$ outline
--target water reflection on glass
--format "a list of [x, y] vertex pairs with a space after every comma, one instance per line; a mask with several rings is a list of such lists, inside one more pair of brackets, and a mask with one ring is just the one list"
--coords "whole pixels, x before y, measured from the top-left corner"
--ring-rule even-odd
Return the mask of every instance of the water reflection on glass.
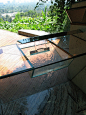
[[[49, 64], [63, 60], [71, 57], [72, 56], [60, 49], [56, 46], [47, 41], [47, 42], [44, 43], [44, 39], [42, 43], [42, 41], [40, 42], [41, 41], [34, 42], [34, 46], [22, 49], [22, 50], [28, 58], [34, 67], [35, 68], [34, 72], [33, 77], [41, 75], [49, 72], [52, 71], [63, 68], [67, 66], [68, 66], [68, 64], [72, 61], [70, 60], [71, 61], [61, 62], [51, 65], [47, 66], [44, 65], [46, 65]], [[46, 48], [50, 48], [48, 50], [44, 51], [45, 50], [42, 50]], [[41, 68], [36, 69], [37, 67], [41, 67], [41, 66], [45, 66]], [[59, 41], [55, 41], [58, 43], [60, 42], [60, 39], [57, 40]], [[40, 52], [37, 52], [38, 51]]]

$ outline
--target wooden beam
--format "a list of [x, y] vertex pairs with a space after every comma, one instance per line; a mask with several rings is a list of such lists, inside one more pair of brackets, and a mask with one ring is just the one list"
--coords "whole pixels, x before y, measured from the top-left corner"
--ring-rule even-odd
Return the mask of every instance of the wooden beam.
[[74, 34], [83, 33], [83, 31], [79, 29], [77, 30], [76, 30], [65, 32], [57, 33], [45, 35], [41, 36], [31, 37], [26, 39], [18, 40], [19, 43], [23, 44], [32, 42], [46, 39], [57, 37], [61, 36], [70, 35]]

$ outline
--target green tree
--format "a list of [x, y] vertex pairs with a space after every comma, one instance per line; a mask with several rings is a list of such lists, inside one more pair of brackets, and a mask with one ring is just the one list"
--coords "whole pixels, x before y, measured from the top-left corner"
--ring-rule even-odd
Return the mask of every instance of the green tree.
[[12, 22], [12, 18], [10, 16], [8, 19], [8, 22]]
[[16, 21], [20, 20], [21, 17], [19, 11], [15, 16], [15, 20], [14, 18], [13, 22], [18, 22]]
[[6, 15], [5, 20], [5, 21], [12, 22], [12, 18], [8, 15]]
[[24, 15], [23, 11], [22, 13], [21, 11], [20, 16], [23, 17]]
[[15, 15], [15, 19], [18, 19], [19, 21], [20, 17], [20, 13], [19, 12]]
[[[74, 2], [76, 2], [76, 1], [76, 0], [55, 0], [51, 0], [51, 4], [49, 10], [50, 8], [50, 13], [49, 14], [51, 15], [49, 15], [51, 18], [53, 26], [52, 27], [54, 32], [57, 31], [55, 32], [59, 31], [57, 32], [64, 31], [64, 28], [66, 31], [68, 27], [69, 29], [70, 22], [69, 24], [69, 20], [65, 11], [65, 9], [69, 9]], [[42, 3], [45, 3], [49, 0], [39, 0], [39, 3], [38, 1], [35, 8], [40, 7], [38, 6], [42, 5]], [[80, 1], [82, 0], [77, 0], [77, 1]]]
[[0, 18], [0, 22], [3, 22], [3, 20], [4, 19]]

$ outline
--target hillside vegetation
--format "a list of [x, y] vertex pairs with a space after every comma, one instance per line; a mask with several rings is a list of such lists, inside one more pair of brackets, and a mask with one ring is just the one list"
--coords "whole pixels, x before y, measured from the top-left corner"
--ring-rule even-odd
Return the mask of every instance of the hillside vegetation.
[[[60, 25], [56, 25], [56, 19], [59, 17], [55, 16], [54, 17], [52, 21], [52, 19], [49, 15], [49, 12], [46, 12], [46, 7], [44, 13], [42, 10], [42, 14], [38, 16], [35, 14], [36, 16], [29, 17], [27, 16], [21, 15], [21, 13], [17, 13], [14, 20], [10, 22], [6, 21], [3, 21], [1, 18], [0, 23], [0, 29], [8, 30], [9, 31], [14, 32], [18, 32], [19, 29], [23, 29], [36, 30], [40, 30], [53, 33], [56, 32], [58, 32], [59, 30], [58, 29]], [[64, 29], [67, 22], [67, 15], [65, 15], [65, 21], [64, 21], [62, 30], [60, 30], [60, 31], [64, 31], [63, 30]]]
[[[57, 16], [56, 12], [58, 12], [54, 10], [52, 15], [51, 10], [49, 7], [49, 2], [46, 8], [44, 4], [44, 7], [43, 5], [39, 5], [39, 6], [35, 11], [31, 9], [30, 8], [32, 7], [28, 7], [25, 3], [24, 5], [23, 4], [19, 5], [12, 4], [10, 7], [9, 4], [5, 5], [3, 8], [3, 5], [0, 9], [0, 10], [4, 12], [1, 13], [6, 13], [11, 12], [9, 13], [13, 12], [11, 13], [16, 12], [18, 12], [13, 18], [7, 15], [3, 17], [1, 14], [0, 19], [0, 29], [8, 30], [9, 31], [14, 32], [18, 32], [18, 30], [23, 29], [36, 30], [40, 30], [52, 33], [64, 31], [67, 31], [69, 28], [70, 23], [69, 21], [66, 13], [65, 10], [62, 11], [64, 16], [63, 18], [59, 18], [59, 12]], [[27, 6], [27, 7], [23, 6], [25, 5]], [[33, 7], [35, 8], [34, 4]], [[58, 11], [60, 10], [58, 9], [57, 9]], [[9, 5], [9, 9], [8, 7]], [[55, 7], [54, 9], [56, 9]]]

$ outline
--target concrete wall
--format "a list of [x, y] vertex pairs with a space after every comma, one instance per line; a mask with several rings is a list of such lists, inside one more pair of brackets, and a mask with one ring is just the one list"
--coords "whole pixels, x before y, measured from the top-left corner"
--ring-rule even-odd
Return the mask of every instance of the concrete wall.
[[79, 2], [72, 5], [72, 8], [81, 7], [86, 6], [86, 1], [81, 1], [83, 2]]
[[[73, 60], [69, 67], [69, 79], [73, 81], [85, 94], [86, 92], [86, 55], [81, 57], [80, 57]], [[83, 24], [79, 23], [75, 24], [71, 24], [70, 30], [72, 30], [81, 29], [83, 32], [84, 33], [74, 34], [75, 36], [70, 35], [72, 36], [70, 36], [69, 51], [72, 55], [83, 54], [81, 53], [86, 53], [86, 22]], [[72, 6], [72, 8], [80, 7], [85, 6], [86, 6], [86, 1], [78, 3], [77, 3]], [[86, 13], [84, 15], [86, 18]], [[78, 37], [75, 37], [76, 36]]]

